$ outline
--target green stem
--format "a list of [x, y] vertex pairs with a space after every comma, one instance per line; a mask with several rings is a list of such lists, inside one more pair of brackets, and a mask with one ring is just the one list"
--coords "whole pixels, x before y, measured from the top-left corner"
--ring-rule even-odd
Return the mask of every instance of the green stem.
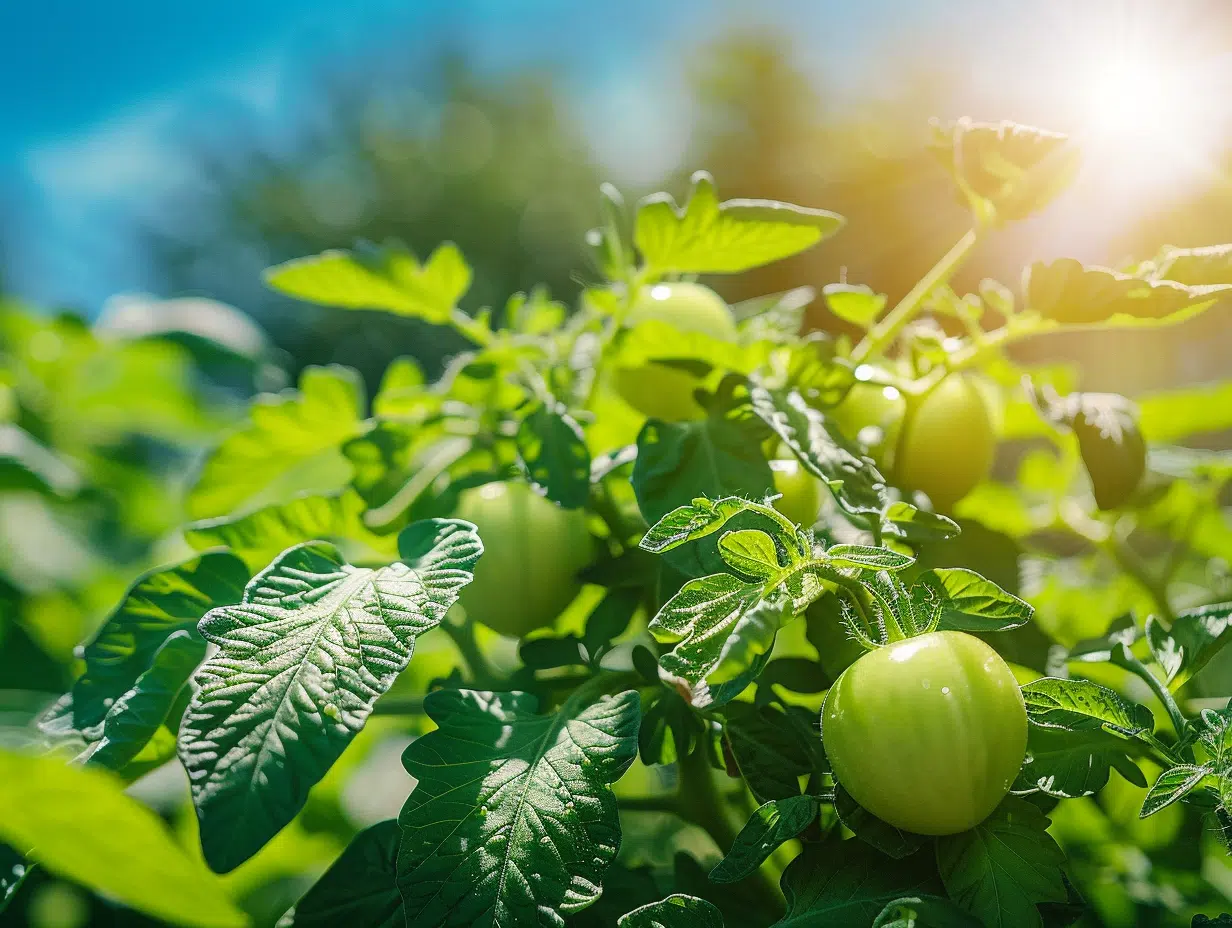
[[460, 623], [446, 620], [441, 623], [442, 629], [450, 636], [467, 666], [469, 676], [473, 684], [482, 687], [491, 685], [497, 680], [498, 676], [479, 647], [475, 639], [473, 622], [469, 617]]
[[1124, 644], [1120, 644], [1114, 652], [1114, 663], [1133, 673], [1144, 681], [1166, 710], [1173, 728], [1178, 738], [1183, 738], [1189, 722], [1169, 690]]
[[865, 362], [870, 357], [885, 350], [917, 313], [933, 290], [950, 279], [977, 244], [979, 236], [976, 228], [971, 228], [895, 306], [881, 321], [874, 325], [854, 350], [851, 360], [857, 364]]
[[372, 715], [395, 716], [422, 715], [424, 700], [423, 696], [387, 696], [377, 701], [372, 710]]
[[454, 309], [450, 316], [449, 323], [454, 329], [480, 347], [487, 347], [493, 343], [493, 334], [491, 330], [460, 310]]

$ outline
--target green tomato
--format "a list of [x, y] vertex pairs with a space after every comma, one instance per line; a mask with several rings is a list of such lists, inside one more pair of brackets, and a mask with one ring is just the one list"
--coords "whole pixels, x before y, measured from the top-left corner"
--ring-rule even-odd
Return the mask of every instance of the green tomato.
[[796, 458], [771, 460], [769, 464], [773, 474], [775, 490], [782, 496], [774, 502], [773, 507], [789, 519], [805, 528], [810, 528], [816, 522], [822, 501], [821, 482], [805, 469]]
[[862, 807], [892, 825], [918, 834], [947, 835], [970, 829], [987, 817], [1007, 794], [1023, 763], [1027, 737], [1027, 716], [1019, 686], [1006, 662], [982, 640], [962, 632], [940, 631], [896, 642], [864, 655], [844, 672], [828, 695], [822, 710], [822, 739], [836, 778]]
[[826, 417], [835, 423], [846, 437], [859, 441], [868, 451], [880, 467], [885, 465], [889, 450], [894, 447], [904, 416], [906, 403], [896, 387], [857, 382], [851, 388], [842, 401], [826, 411]]
[[583, 510], [564, 510], [537, 494], [524, 483], [493, 483], [462, 492], [454, 516], [476, 524], [485, 549], [476, 566], [473, 581], [462, 589], [459, 601], [468, 616], [502, 634], [519, 638], [536, 628], [550, 625], [582, 589], [577, 573], [591, 561], [593, 549]]
[[[696, 283], [679, 282], [651, 286], [642, 290], [626, 317], [626, 325], [632, 327], [642, 322], [653, 321], [663, 322], [684, 333], [697, 333], [722, 341], [734, 341], [737, 335], [735, 323], [726, 303], [712, 289]], [[614, 374], [614, 388], [629, 405], [646, 415], [668, 421], [678, 421], [699, 418], [705, 413], [693, 398], [693, 392], [703, 381], [686, 370], [650, 361], [642, 366], [618, 368]]]
[[898, 484], [905, 489], [923, 491], [938, 509], [948, 509], [986, 478], [992, 466], [996, 443], [991, 411], [983, 390], [972, 379], [959, 375], [951, 375], [923, 397], [915, 408], [908, 410], [902, 429], [893, 463]]

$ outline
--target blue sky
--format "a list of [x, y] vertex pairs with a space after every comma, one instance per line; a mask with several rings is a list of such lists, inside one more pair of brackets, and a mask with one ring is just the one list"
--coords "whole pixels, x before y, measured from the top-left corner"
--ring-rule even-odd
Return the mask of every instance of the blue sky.
[[[689, 48], [722, 25], [752, 17], [789, 26], [804, 65], [843, 89], [892, 95], [895, 88], [876, 86], [886, 57], [939, 55], [966, 78], [958, 105], [980, 118], [1013, 118], [1069, 128], [1082, 120], [1083, 87], [1099, 83], [1089, 61], [1121, 43], [1157, 68], [1160, 21], [1138, 0], [1077, 5], [1068, 0], [1043, 0], [1027, 5], [998, 0], [769, 0], [753, 5], [735, 0], [625, 0], [607, 5], [547, 0], [220, 0], [202, 4], [144, 0], [0, 0], [0, 237], [10, 254], [8, 288], [38, 303], [73, 305], [93, 313], [110, 292], [140, 288], [147, 283], [127, 233], [150, 201], [190, 179], [177, 142], [184, 134], [210, 137], [238, 113], [251, 114], [272, 138], [294, 124], [303, 74], [396, 36], [410, 54], [430, 55], [448, 39], [464, 38], [475, 63], [494, 69], [538, 59], [551, 49], [599, 149], [627, 167], [644, 161], [648, 174], [670, 160], [687, 127], [674, 48]], [[1193, 58], [1201, 26], [1177, 14], [1167, 21], [1185, 39], [1184, 54]], [[1122, 150], [1140, 150], [1142, 139], [1124, 138], [1124, 127], [1111, 120], [1100, 130]], [[1106, 197], [1112, 184], [1141, 186], [1138, 176], [1109, 177], [1103, 169], [1091, 179]], [[1150, 88], [1165, 85], [1134, 61], [1124, 70]], [[1072, 224], [1058, 223], [1057, 233], [1078, 249], [1085, 241]], [[1226, 83], [1229, 72], [1225, 55], [1218, 73]]]

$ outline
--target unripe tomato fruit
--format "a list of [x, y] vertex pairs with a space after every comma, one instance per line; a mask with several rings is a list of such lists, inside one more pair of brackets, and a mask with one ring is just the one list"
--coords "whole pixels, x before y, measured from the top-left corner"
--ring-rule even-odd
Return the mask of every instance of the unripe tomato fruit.
[[771, 460], [769, 464], [773, 474], [775, 490], [782, 496], [774, 502], [773, 507], [789, 519], [805, 528], [811, 528], [817, 519], [821, 504], [821, 482], [805, 469], [796, 458]]
[[473, 581], [463, 589], [458, 600], [468, 616], [502, 634], [519, 638], [536, 628], [550, 625], [582, 588], [577, 573], [590, 562], [593, 549], [583, 510], [564, 510], [537, 494], [527, 484], [511, 482], [489, 484], [462, 492], [454, 516], [476, 524], [485, 549], [475, 568]]
[[921, 835], [947, 835], [970, 829], [987, 817], [1007, 794], [1024, 761], [1028, 722], [1020, 689], [1007, 663], [982, 640], [962, 632], [942, 631], [902, 640], [865, 654], [845, 671], [828, 694], [822, 710], [823, 744], [837, 780], [862, 807], [892, 825]]
[[973, 380], [959, 375], [950, 375], [922, 398], [914, 409], [907, 409], [893, 464], [898, 484], [905, 489], [925, 492], [937, 509], [948, 509], [987, 477], [992, 465], [996, 444], [992, 417], [985, 394]]
[[[735, 323], [726, 303], [712, 289], [696, 283], [678, 282], [667, 284], [657, 284], [642, 290], [627, 314], [624, 322], [629, 328], [651, 320], [665, 323], [682, 332], [702, 334], [721, 341], [734, 341], [737, 334]], [[618, 368], [614, 374], [614, 386], [625, 401], [645, 415], [668, 421], [678, 421], [699, 418], [705, 413], [693, 398], [693, 392], [701, 383], [700, 379], [687, 371], [664, 364], [651, 362], [635, 368]]]
[[842, 401], [826, 411], [826, 417], [836, 424], [845, 437], [858, 441], [866, 448], [879, 467], [885, 466], [889, 452], [895, 445], [905, 412], [906, 404], [897, 388], [857, 381], [851, 388]]

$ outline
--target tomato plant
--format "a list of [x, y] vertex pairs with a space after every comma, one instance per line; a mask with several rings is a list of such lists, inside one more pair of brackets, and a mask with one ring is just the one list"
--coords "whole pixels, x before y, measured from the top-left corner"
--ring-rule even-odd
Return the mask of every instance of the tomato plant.
[[140, 916], [175, 925], [570, 926], [1184, 926], [1227, 909], [1232, 783], [1230, 524], [1225, 511], [1232, 461], [1215, 436], [1232, 427], [1228, 383], [1125, 396], [1075, 391], [1073, 368], [1008, 350], [1050, 332], [1159, 327], [1210, 309], [1232, 288], [1232, 246], [1173, 249], [1115, 271], [1060, 257], [1028, 267], [1019, 293], [989, 279], [960, 295], [955, 276], [983, 240], [1044, 207], [1070, 174], [1073, 150], [1064, 137], [1032, 127], [963, 121], [937, 129], [937, 154], [971, 212], [971, 227], [899, 302], [848, 280], [820, 288], [844, 334], [804, 330], [810, 287], [730, 306], [703, 284], [802, 253], [841, 231], [842, 216], [776, 201], [720, 200], [711, 177], [699, 171], [683, 204], [663, 193], [630, 204], [605, 184], [586, 289], [573, 307], [537, 288], [490, 311], [463, 311], [473, 276], [463, 253], [447, 242], [422, 258], [395, 244], [328, 251], [269, 268], [270, 288], [328, 308], [393, 314], [445, 330], [463, 347], [432, 377], [410, 355], [391, 364], [371, 398], [353, 369], [307, 366], [292, 387], [266, 393], [276, 356], [211, 342], [218, 328], [193, 314], [128, 333], [0, 303], [0, 508], [23, 542], [0, 546], [0, 688], [35, 696], [6, 701], [0, 765], [0, 909], [15, 917], [87, 906], [108, 924]]

